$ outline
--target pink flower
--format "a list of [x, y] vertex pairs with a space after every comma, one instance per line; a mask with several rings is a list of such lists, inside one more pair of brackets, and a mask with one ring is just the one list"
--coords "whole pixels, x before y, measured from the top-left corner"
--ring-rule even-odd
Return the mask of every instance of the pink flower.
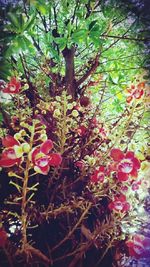
[[15, 148], [18, 148], [20, 145], [20, 143], [13, 137], [9, 135], [6, 136], [6, 137], [2, 139], [2, 145], [6, 147], [3, 151], [1, 155], [0, 163], [0, 167], [11, 167], [15, 165], [15, 164], [19, 164], [21, 160], [22, 155], [19, 155], [19, 157], [16, 153]]
[[16, 94], [18, 94], [19, 93], [21, 88], [21, 83], [15, 78], [17, 77], [12, 77], [10, 81], [7, 85], [3, 90], [3, 93]]
[[105, 167], [104, 166], [100, 166], [99, 168], [95, 170], [93, 174], [91, 175], [90, 179], [92, 183], [104, 182], [105, 174]]
[[142, 235], [136, 234], [133, 236], [132, 236], [131, 240], [127, 241], [126, 243], [129, 249], [129, 252], [130, 256], [135, 257], [137, 259], [144, 257], [149, 257], [150, 255], [150, 238], [148, 238]]
[[130, 205], [126, 200], [126, 196], [122, 194], [123, 195], [117, 196], [115, 196], [113, 201], [109, 203], [109, 205], [108, 206], [110, 210], [113, 210], [117, 212], [128, 212], [126, 211], [130, 210]]
[[135, 177], [137, 177], [138, 173], [138, 169], [140, 168], [140, 161], [134, 156], [134, 152], [128, 151], [127, 153], [123, 153], [120, 149], [114, 148], [111, 151], [110, 155], [113, 160], [118, 163], [117, 170], [117, 177], [119, 181], [127, 181], [129, 177], [129, 175]]
[[42, 143], [40, 147], [38, 147], [34, 148], [31, 152], [31, 160], [34, 166], [35, 171], [36, 171], [45, 175], [49, 172], [50, 166], [56, 167], [60, 165], [62, 161], [62, 158], [60, 154], [58, 153], [48, 153], [52, 150], [53, 146], [53, 142], [49, 139]]

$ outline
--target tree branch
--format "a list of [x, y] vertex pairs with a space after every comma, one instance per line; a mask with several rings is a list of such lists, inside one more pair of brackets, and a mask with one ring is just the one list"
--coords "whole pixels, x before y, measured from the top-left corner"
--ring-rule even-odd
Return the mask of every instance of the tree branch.
[[93, 63], [87, 71], [82, 77], [83, 78], [80, 78], [77, 82], [77, 86], [80, 86], [89, 76], [93, 74], [93, 71], [94, 73], [99, 65], [99, 55], [100, 57], [99, 53], [98, 53], [95, 58], [94, 62]]
[[118, 36], [112, 35], [102, 34], [101, 37], [104, 37], [116, 39], [120, 39], [134, 41], [140, 41], [144, 42], [150, 40], [150, 38], [136, 38], [125, 36]]

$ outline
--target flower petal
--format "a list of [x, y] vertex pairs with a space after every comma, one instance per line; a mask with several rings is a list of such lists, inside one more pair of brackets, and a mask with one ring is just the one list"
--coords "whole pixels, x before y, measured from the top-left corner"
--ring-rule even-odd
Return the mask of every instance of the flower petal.
[[49, 139], [47, 140], [43, 143], [42, 144], [40, 148], [41, 152], [45, 154], [47, 154], [51, 151], [53, 147], [53, 143], [52, 140]]
[[125, 154], [125, 158], [129, 158], [130, 159], [134, 158], [134, 152], [130, 151], [129, 151]]
[[110, 155], [113, 160], [118, 162], [119, 161], [123, 159], [124, 158], [124, 154], [120, 149], [114, 148], [113, 148], [110, 153]]
[[133, 169], [130, 173], [130, 175], [136, 178], [137, 178], [138, 174], [137, 169], [133, 168]]
[[19, 162], [15, 159], [3, 158], [1, 159], [0, 160], [0, 167], [11, 167], [15, 165], [15, 164]]
[[15, 145], [19, 145], [19, 143], [13, 136], [9, 135], [8, 135], [2, 139], [2, 145], [6, 147], [13, 147]]
[[43, 167], [42, 166], [38, 167], [40, 166], [35, 166], [34, 168], [35, 172], [45, 175], [47, 175], [49, 171], [50, 167], [47, 165]]
[[33, 150], [31, 152], [31, 160], [35, 165], [35, 161], [37, 156], [40, 152], [40, 148], [38, 147], [37, 147], [33, 148]]
[[60, 154], [58, 153], [52, 153], [51, 155], [50, 153], [49, 164], [51, 166], [56, 167], [60, 165], [62, 161], [62, 158]]
[[139, 169], [141, 165], [140, 161], [139, 161], [135, 156], [132, 160], [134, 168], [137, 169]]
[[129, 177], [127, 173], [119, 172], [117, 174], [117, 179], [122, 182], [125, 181], [127, 181]]

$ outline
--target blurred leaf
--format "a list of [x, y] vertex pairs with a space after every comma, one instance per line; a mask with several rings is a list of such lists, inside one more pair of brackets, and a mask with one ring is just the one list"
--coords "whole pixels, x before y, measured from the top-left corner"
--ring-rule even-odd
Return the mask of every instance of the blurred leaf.
[[72, 35], [72, 39], [76, 42], [78, 43], [79, 42], [83, 40], [84, 40], [87, 35], [88, 32], [87, 29], [79, 29], [75, 31], [74, 31]]
[[25, 24], [23, 29], [25, 30], [23, 31], [27, 31], [31, 29], [34, 24], [34, 23], [36, 16], [34, 13], [32, 16], [31, 14], [31, 16], [27, 22]]
[[18, 30], [20, 29], [20, 24], [18, 19], [16, 15], [10, 12], [7, 14], [7, 16], [9, 19], [9, 20], [17, 31]]

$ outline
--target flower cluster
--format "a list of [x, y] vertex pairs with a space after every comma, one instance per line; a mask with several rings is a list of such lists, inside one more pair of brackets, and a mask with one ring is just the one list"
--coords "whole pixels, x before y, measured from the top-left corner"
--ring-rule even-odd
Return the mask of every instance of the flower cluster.
[[145, 84], [144, 82], [140, 82], [139, 84], [135, 85], [131, 85], [131, 87], [127, 88], [127, 90], [128, 96], [126, 100], [128, 104], [129, 103], [134, 99], [139, 99], [143, 96], [144, 92]]
[[11, 167], [17, 164], [20, 164], [24, 159], [23, 154], [25, 153], [29, 153], [29, 157], [31, 161], [33, 167], [36, 172], [44, 174], [44, 175], [48, 173], [50, 166], [54, 167], [58, 167], [61, 163], [62, 162], [62, 158], [60, 154], [58, 153], [49, 153], [52, 149], [53, 148], [53, 144], [52, 140], [49, 139], [43, 142], [40, 146], [36, 146], [31, 150], [30, 144], [26, 143], [21, 143], [14, 137], [10, 135], [8, 135], [2, 139], [2, 145], [5, 147], [1, 155], [0, 163], [0, 167], [5, 167], [3, 168]]

